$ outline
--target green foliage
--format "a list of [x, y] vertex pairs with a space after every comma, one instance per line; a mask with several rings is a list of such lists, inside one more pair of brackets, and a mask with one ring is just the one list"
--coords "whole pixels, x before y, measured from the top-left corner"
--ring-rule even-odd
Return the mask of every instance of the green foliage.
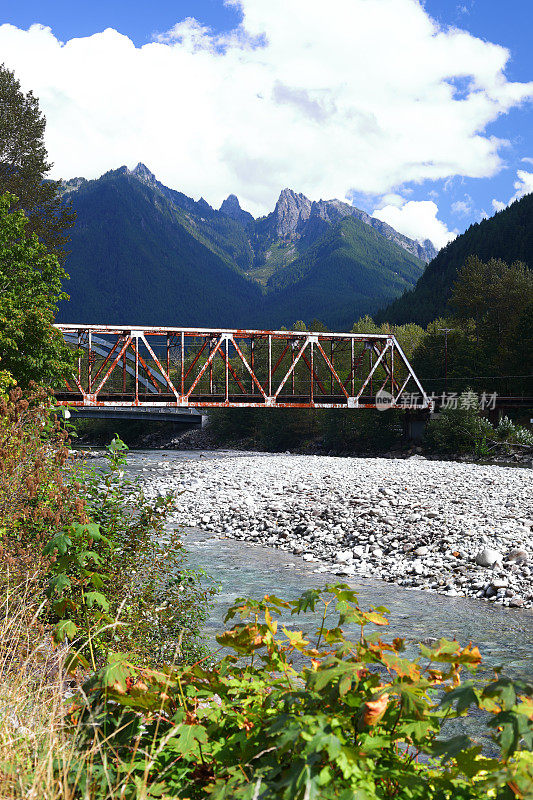
[[457, 281], [454, 285], [450, 302], [456, 313], [457, 318], [461, 321], [473, 320], [473, 329], [478, 351], [486, 357], [490, 368], [498, 374], [504, 374], [510, 363], [517, 362], [515, 348], [518, 343], [519, 352], [525, 352], [521, 338], [521, 326], [523, 315], [533, 303], [533, 271], [518, 261], [508, 266], [505, 262], [493, 258], [484, 263], [478, 257], [470, 257], [459, 272]]
[[393, 410], [382, 412], [369, 409], [361, 409], [356, 412], [346, 412], [346, 410], [276, 409], [271, 413], [262, 409], [220, 409], [210, 413], [210, 431], [215, 442], [221, 446], [253, 447], [257, 449], [272, 452], [318, 447], [337, 453], [347, 453], [355, 451], [381, 451], [400, 441], [403, 435], [401, 412]]
[[[165, 797], [264, 800], [334, 799], [469, 800], [476, 798], [526, 798], [533, 782], [532, 686], [498, 675], [490, 682], [470, 679], [481, 661], [477, 648], [442, 639], [431, 647], [420, 645], [418, 658], [407, 657], [404, 640], [383, 641], [378, 632], [367, 633], [368, 626], [387, 629], [386, 609], [360, 610], [355, 591], [342, 584], [306, 591], [299, 599], [289, 602], [267, 595], [261, 601], [238, 599], [225, 618], [240, 620], [217, 639], [221, 645], [232, 652], [211, 668], [200, 664], [157, 671], [137, 667], [117, 656], [89, 679], [70, 716], [77, 736], [78, 760], [70, 763], [73, 797], [108, 796], [109, 787], [121, 785], [126, 798]], [[485, 720], [493, 748], [490, 757], [466, 734], [458, 735], [450, 720], [470, 715], [470, 710]], [[313, 633], [306, 634], [285, 623], [287, 616], [306, 612], [317, 614]], [[361, 631], [355, 642], [346, 638], [342, 628], [349, 623]]]
[[[440, 251], [430, 263], [418, 281], [414, 290], [409, 291], [376, 316], [381, 320], [385, 319], [398, 323], [414, 321], [426, 326], [434, 318], [448, 314], [448, 303], [459, 272], [470, 256], [475, 256], [484, 263], [496, 258], [507, 263], [520, 262], [533, 269], [533, 238], [531, 234], [533, 218], [533, 194], [528, 194], [492, 217], [471, 225], [465, 233], [459, 236]], [[485, 288], [490, 293], [490, 285]]]
[[532, 359], [528, 338], [531, 327], [530, 311], [533, 306], [533, 272], [521, 263], [509, 265], [494, 258], [485, 263], [476, 257], [470, 257], [460, 271], [452, 293], [451, 302], [456, 313], [455, 317], [437, 319], [428, 326], [426, 335], [414, 352], [413, 366], [427, 390], [440, 393], [444, 390], [445, 356], [445, 340], [444, 329], [448, 328], [448, 389], [462, 390], [468, 382], [480, 393], [486, 391], [506, 395], [522, 394], [529, 396], [533, 391]]
[[495, 430], [495, 437], [499, 440], [512, 444], [531, 445], [533, 446], [533, 434], [525, 428], [516, 424], [507, 416], [502, 416]]
[[331, 450], [335, 452], [368, 451], [384, 451], [401, 440], [403, 434], [402, 413], [391, 409], [382, 412], [374, 409], [361, 409], [351, 413], [344, 410], [335, 409], [322, 414], [321, 416], [324, 446], [327, 451]]
[[390, 334], [394, 335], [408, 359], [411, 360], [413, 355], [422, 344], [427, 336], [427, 331], [415, 323], [408, 323], [400, 325], [392, 325], [386, 322], [378, 324], [368, 315], [358, 319], [351, 329], [351, 333], [363, 333]]
[[260, 409], [217, 409], [210, 413], [210, 430], [215, 441], [219, 446], [237, 445], [241, 447], [251, 446], [261, 450], [279, 452], [294, 448], [300, 448], [315, 442], [320, 437], [325, 420], [325, 416], [322, 412], [310, 409], [274, 409], [273, 413]]
[[68, 667], [74, 670], [79, 665], [97, 667], [112, 649], [122, 648], [134, 659], [156, 664], [199, 657], [206, 654], [200, 633], [208, 612], [209, 601], [216, 589], [202, 570], [187, 568], [186, 555], [176, 532], [167, 534], [164, 529], [165, 520], [173, 504], [173, 495], [162, 496], [149, 503], [139, 488], [124, 478], [127, 446], [117, 436], [107, 448], [107, 470], [100, 472], [87, 471], [78, 476], [81, 494], [85, 500], [86, 520], [66, 526], [55, 534], [45, 546], [44, 555], [53, 557], [49, 572], [47, 592], [51, 610], [57, 620], [53, 636], [58, 643], [68, 638], [72, 644]]
[[446, 408], [439, 412], [437, 416], [431, 420], [426, 429], [426, 441], [429, 446], [439, 452], [458, 454], [474, 453], [479, 456], [488, 456], [487, 439], [494, 439], [495, 433], [494, 428], [489, 421], [479, 415], [479, 410], [475, 394], [471, 390], [467, 390], [458, 399], [457, 406]]
[[35, 233], [51, 253], [61, 261], [65, 258], [64, 247], [68, 239], [68, 230], [73, 224], [75, 216], [69, 206], [62, 202], [58, 193], [60, 183], [47, 180], [46, 176], [52, 166], [48, 161], [44, 140], [46, 121], [39, 108], [38, 102], [30, 90], [26, 95], [21, 90], [20, 84], [11, 71], [0, 64], [0, 194], [10, 193], [18, 198], [17, 208], [24, 209], [29, 219], [26, 235]]
[[57, 418], [57, 412], [44, 389], [36, 389], [23, 393], [18, 386], [0, 398], [0, 595], [8, 590], [9, 585], [28, 584], [28, 590], [39, 595], [42, 588], [41, 578], [49, 560], [42, 553], [43, 545], [63, 527], [83, 520], [83, 503], [75, 493], [65, 475], [64, 466], [68, 454], [65, 428]]
[[36, 235], [26, 236], [27, 219], [24, 213], [13, 209], [16, 197], [5, 193], [0, 200], [0, 361], [3, 369], [7, 370], [21, 387], [27, 387], [32, 381], [49, 385], [71, 372], [74, 362], [72, 353], [66, 346], [60, 333], [52, 326], [58, 303], [67, 297], [62, 288], [62, 282], [68, 277], [56, 259], [38, 239]]

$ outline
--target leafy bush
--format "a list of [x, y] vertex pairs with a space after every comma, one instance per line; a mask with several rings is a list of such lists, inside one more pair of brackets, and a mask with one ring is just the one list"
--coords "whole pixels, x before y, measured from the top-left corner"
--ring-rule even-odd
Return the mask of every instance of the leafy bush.
[[0, 396], [0, 798], [44, 798], [51, 800], [70, 796], [63, 775], [54, 775], [54, 762], [72, 757], [72, 734], [65, 730], [67, 671], [72, 673], [77, 683], [112, 657], [112, 650], [119, 649], [133, 662], [154, 666], [167, 661], [174, 663], [192, 662], [210, 655], [201, 635], [214, 587], [203, 571], [190, 569], [177, 532], [164, 529], [165, 517], [172, 504], [172, 497], [162, 497], [148, 503], [137, 486], [124, 478], [125, 446], [116, 438], [109, 447], [107, 469], [80, 470], [68, 462], [68, 433], [43, 388], [24, 392], [17, 388]]
[[252, 409], [221, 409], [210, 413], [210, 432], [217, 445], [226, 446], [249, 442], [259, 449], [276, 452], [303, 447], [310, 444], [341, 453], [356, 450], [383, 450], [400, 441], [402, 437], [401, 411], [388, 410], [384, 413], [370, 409], [361, 409], [355, 412], [337, 409], [326, 410], [300, 409], [289, 409], [260, 410]]
[[35, 387], [24, 393], [17, 386], [0, 399], [0, 591], [32, 578], [39, 592], [39, 579], [46, 568], [48, 559], [41, 550], [53, 533], [65, 525], [78, 523], [85, 519], [84, 501], [65, 473], [64, 466], [68, 456], [67, 435], [57, 416], [46, 391]]
[[139, 487], [124, 478], [126, 446], [117, 438], [109, 446], [107, 470], [79, 470], [68, 466], [68, 433], [43, 388], [24, 393], [17, 387], [0, 399], [0, 600], [20, 588], [27, 598], [33, 593], [35, 608], [43, 603], [38, 618], [52, 634], [56, 644], [71, 642], [68, 667], [95, 668], [104, 661], [110, 648], [126, 650], [130, 658], [152, 664], [202, 657], [206, 651], [200, 634], [215, 587], [203, 571], [190, 569], [177, 531], [165, 530], [165, 519], [174, 501], [170, 495], [148, 503]]
[[495, 435], [497, 439], [512, 444], [533, 445], [533, 434], [525, 428], [514, 423], [506, 416], [502, 416], [495, 431]]
[[132, 658], [158, 664], [167, 660], [178, 661], [205, 655], [201, 631], [215, 587], [202, 570], [192, 570], [187, 567], [186, 555], [177, 531], [165, 532], [165, 519], [173, 504], [173, 495], [162, 496], [151, 502], [146, 501], [141, 489], [124, 477], [127, 447], [117, 436], [108, 447], [108, 468], [102, 471], [86, 470], [78, 476], [81, 494], [85, 499], [86, 521], [73, 523], [56, 532], [44, 549], [44, 555], [54, 557], [50, 568], [47, 593], [53, 612], [59, 620], [53, 629], [56, 642], [70, 641], [72, 645], [67, 668], [73, 671], [78, 666], [95, 669], [105, 658], [110, 648], [126, 650]]
[[324, 444], [326, 449], [339, 452], [362, 449], [379, 451], [384, 450], [401, 441], [403, 433], [401, 417], [401, 412], [391, 409], [382, 412], [374, 409], [361, 409], [354, 412], [348, 412], [344, 410], [334, 410], [324, 413], [322, 420], [324, 435]]
[[[443, 640], [430, 647], [419, 645], [419, 657], [407, 658], [403, 639], [384, 642], [377, 633], [366, 634], [367, 625], [386, 627], [385, 609], [360, 610], [356, 594], [346, 585], [337, 585], [305, 592], [298, 600], [288, 602], [268, 595], [261, 601], [238, 599], [225, 618], [242, 620], [218, 638], [220, 645], [233, 651], [212, 668], [201, 664], [158, 670], [137, 667], [116, 655], [84, 685], [84, 693], [71, 710], [70, 720], [76, 736], [77, 757], [57, 767], [60, 775], [70, 774], [71, 798], [118, 797], [132, 798], [165, 797], [259, 800], [362, 799], [439, 800], [477, 798], [526, 798], [533, 784], [532, 686], [497, 675], [488, 683], [467, 677], [482, 661], [477, 648]], [[485, 755], [479, 742], [456, 730], [450, 720], [467, 716], [471, 708], [485, 721], [493, 753]], [[310, 636], [276, 619], [283, 614], [298, 614], [319, 609], [316, 629]], [[361, 630], [356, 641], [347, 640], [341, 628], [348, 623]]]
[[458, 454], [474, 453], [480, 457], [488, 454], [487, 440], [494, 438], [495, 432], [494, 428], [489, 421], [480, 416], [477, 405], [473, 399], [473, 394], [471, 390], [467, 390], [458, 399], [457, 407], [443, 409], [429, 423], [426, 430], [426, 443], [432, 448], [440, 452]]

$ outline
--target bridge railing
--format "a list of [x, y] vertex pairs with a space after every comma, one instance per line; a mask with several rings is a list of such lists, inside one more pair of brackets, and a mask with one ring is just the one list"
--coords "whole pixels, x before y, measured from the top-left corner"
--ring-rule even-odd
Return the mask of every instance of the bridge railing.
[[62, 324], [56, 326], [78, 354], [77, 371], [55, 394], [60, 403], [76, 406], [216, 407], [378, 408], [431, 408], [431, 403], [396, 338], [389, 334], [334, 333], [324, 332], [122, 326]]

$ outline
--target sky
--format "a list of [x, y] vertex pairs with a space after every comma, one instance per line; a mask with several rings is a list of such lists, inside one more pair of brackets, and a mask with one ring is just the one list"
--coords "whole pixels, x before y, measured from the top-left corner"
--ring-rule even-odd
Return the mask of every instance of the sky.
[[230, 192], [238, 195], [242, 206], [257, 216], [271, 211], [282, 188], [291, 187], [314, 200], [340, 198], [381, 218], [406, 235], [442, 246], [469, 226], [533, 189], [533, 52], [528, 41], [533, 22], [532, 0], [285, 0], [119, 0], [84, 3], [44, 0], [0, 0], [0, 61], [14, 71], [24, 90], [33, 90], [47, 118], [46, 140], [55, 178], [97, 177], [109, 169], [144, 162], [164, 184], [217, 207]]

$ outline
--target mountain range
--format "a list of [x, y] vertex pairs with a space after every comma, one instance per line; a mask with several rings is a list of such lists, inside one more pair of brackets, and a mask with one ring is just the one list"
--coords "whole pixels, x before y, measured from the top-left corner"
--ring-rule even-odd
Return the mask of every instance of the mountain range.
[[527, 194], [493, 216], [472, 225], [461, 235], [444, 247], [428, 265], [415, 286], [375, 316], [377, 320], [400, 324], [413, 321], [425, 326], [434, 319], [449, 312], [448, 303], [457, 274], [469, 256], [476, 255], [484, 262], [494, 258], [510, 264], [519, 260], [533, 270], [533, 194]]
[[238, 198], [232, 194], [215, 210], [202, 198], [197, 201], [160, 183], [145, 165], [139, 164], [132, 170], [122, 167], [93, 180], [75, 178], [63, 183], [63, 193], [78, 214], [72, 233], [66, 267], [71, 279], [67, 287], [71, 299], [60, 306], [58, 321], [78, 322], [245, 327], [274, 327], [318, 319], [333, 329], [349, 329], [360, 315], [371, 314], [413, 287], [427, 264], [437, 253], [430, 241], [420, 243], [407, 238], [383, 222], [340, 200], [314, 201], [290, 189], [282, 190], [273, 212], [257, 219], [241, 208]]

